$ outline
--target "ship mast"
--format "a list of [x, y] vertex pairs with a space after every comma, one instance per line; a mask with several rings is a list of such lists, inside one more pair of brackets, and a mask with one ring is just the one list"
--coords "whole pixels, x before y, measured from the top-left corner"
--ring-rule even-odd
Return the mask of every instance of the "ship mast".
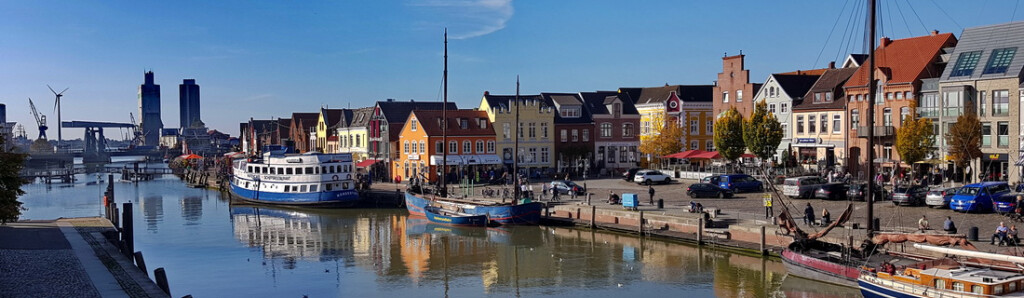
[[874, 164], [875, 154], [874, 141], [875, 117], [875, 100], [876, 96], [875, 91], [876, 87], [875, 76], [875, 59], [876, 11], [876, 0], [869, 0], [869, 39], [868, 76], [868, 90], [867, 117], [868, 121], [867, 132], [867, 154], [868, 174], [866, 202], [867, 202], [867, 235], [870, 239], [879, 228], [874, 226], [874, 212], [873, 207], [875, 188], [874, 182], [875, 170]]
[[518, 168], [519, 137], [520, 132], [519, 127], [519, 106], [520, 86], [519, 77], [517, 74], [515, 105], [515, 120], [512, 126], [515, 128], [513, 152], [513, 182], [514, 180], [513, 201], [518, 200], [520, 196], [520, 189], [519, 185], [522, 181], [519, 181]]
[[442, 168], [440, 172], [441, 186], [441, 192], [442, 196], [447, 196], [447, 155], [448, 147], [446, 131], [447, 129], [447, 119], [446, 115], [448, 90], [448, 65], [447, 30], [445, 27], [444, 32], [444, 60], [443, 83], [443, 99], [441, 123], [442, 133], [442, 144], [441, 148], [442, 154]]

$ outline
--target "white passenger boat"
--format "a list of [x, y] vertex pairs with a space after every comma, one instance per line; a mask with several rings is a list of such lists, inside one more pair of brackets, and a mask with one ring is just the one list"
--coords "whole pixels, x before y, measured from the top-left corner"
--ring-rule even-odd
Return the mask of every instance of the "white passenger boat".
[[238, 159], [233, 162], [233, 173], [231, 181], [231, 190], [234, 197], [241, 200], [257, 203], [317, 207], [347, 207], [356, 204], [359, 198], [355, 185], [352, 155], [347, 153], [337, 154], [310, 153], [298, 155], [273, 155], [267, 152], [262, 159]]

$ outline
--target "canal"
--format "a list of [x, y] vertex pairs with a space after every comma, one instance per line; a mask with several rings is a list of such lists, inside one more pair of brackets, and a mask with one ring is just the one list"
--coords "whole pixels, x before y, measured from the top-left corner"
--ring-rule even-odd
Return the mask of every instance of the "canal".
[[[233, 205], [217, 191], [188, 188], [176, 178], [168, 175], [157, 180], [138, 183], [114, 182], [117, 203], [131, 201], [135, 206], [136, 249], [144, 253], [148, 268], [165, 267], [174, 298], [190, 294], [196, 297], [464, 297], [496, 296], [501, 297], [557, 296], [562, 297], [843, 297], [860, 296], [858, 291], [787, 276], [780, 261], [663, 241], [641, 240], [634, 236], [557, 227], [456, 228], [431, 224], [424, 219], [408, 217], [404, 209], [303, 210]], [[101, 193], [105, 186], [96, 175], [80, 175], [75, 185], [41, 184], [25, 185], [23, 220], [101, 215]]]

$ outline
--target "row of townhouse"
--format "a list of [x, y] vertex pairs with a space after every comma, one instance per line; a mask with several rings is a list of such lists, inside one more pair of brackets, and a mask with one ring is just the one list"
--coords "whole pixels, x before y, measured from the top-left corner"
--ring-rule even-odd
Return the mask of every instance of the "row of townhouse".
[[[752, 112], [755, 104], [763, 101], [782, 124], [784, 138], [777, 151], [780, 156], [789, 149], [799, 162], [821, 168], [838, 169], [862, 178], [869, 165], [887, 171], [899, 166], [907, 167], [894, 148], [896, 133], [905, 117], [911, 113], [932, 119], [935, 145], [928, 159], [939, 168], [954, 170], [945, 136], [960, 115], [970, 112], [978, 115], [982, 123], [981, 151], [985, 154], [970, 165], [973, 175], [984, 175], [986, 179], [1021, 181], [1024, 146], [1019, 133], [1024, 129], [1020, 108], [1024, 95], [1024, 57], [1015, 55], [1018, 49], [1024, 47], [1024, 21], [966, 28], [958, 39], [951, 33], [932, 32], [928, 35], [894, 40], [883, 37], [874, 51], [876, 67], [868, 69], [867, 55], [851, 54], [837, 69], [833, 63], [825, 69], [770, 74], [763, 84], [750, 83], [747, 70], [743, 66], [744, 55], [723, 57], [723, 70], [714, 88], [713, 110], [716, 116], [734, 106], [747, 118]], [[869, 73], [874, 72], [876, 86], [873, 125], [868, 120]], [[874, 148], [867, 148], [869, 129], [874, 132]], [[867, 161], [867, 150], [874, 150], [875, 160]], [[753, 100], [745, 100], [744, 95], [754, 93]]]

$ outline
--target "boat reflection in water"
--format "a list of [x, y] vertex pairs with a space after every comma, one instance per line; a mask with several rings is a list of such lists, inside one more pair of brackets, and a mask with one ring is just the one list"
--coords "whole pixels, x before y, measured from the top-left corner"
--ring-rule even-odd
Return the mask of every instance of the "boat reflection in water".
[[[709, 297], [768, 297], [772, 296], [833, 297], [782, 289], [785, 271], [781, 262], [674, 243], [640, 239], [634, 236], [555, 227], [529, 226], [485, 227], [456, 227], [432, 223], [424, 217], [408, 217], [403, 210], [365, 210], [353, 209], [331, 210], [286, 209], [235, 205], [230, 210], [236, 239], [244, 245], [262, 250], [265, 266], [274, 269], [275, 282], [282, 269], [294, 271], [312, 270], [340, 272], [323, 274], [318, 277], [311, 272], [301, 275], [311, 279], [303, 285], [313, 289], [326, 287], [348, 296], [418, 295], [423, 296], [589, 296], [629, 295]], [[799, 289], [815, 282], [807, 281], [795, 287]], [[331, 293], [327, 288], [310, 293]], [[371, 276], [357, 277], [352, 272]], [[320, 280], [329, 276], [336, 280]]]

